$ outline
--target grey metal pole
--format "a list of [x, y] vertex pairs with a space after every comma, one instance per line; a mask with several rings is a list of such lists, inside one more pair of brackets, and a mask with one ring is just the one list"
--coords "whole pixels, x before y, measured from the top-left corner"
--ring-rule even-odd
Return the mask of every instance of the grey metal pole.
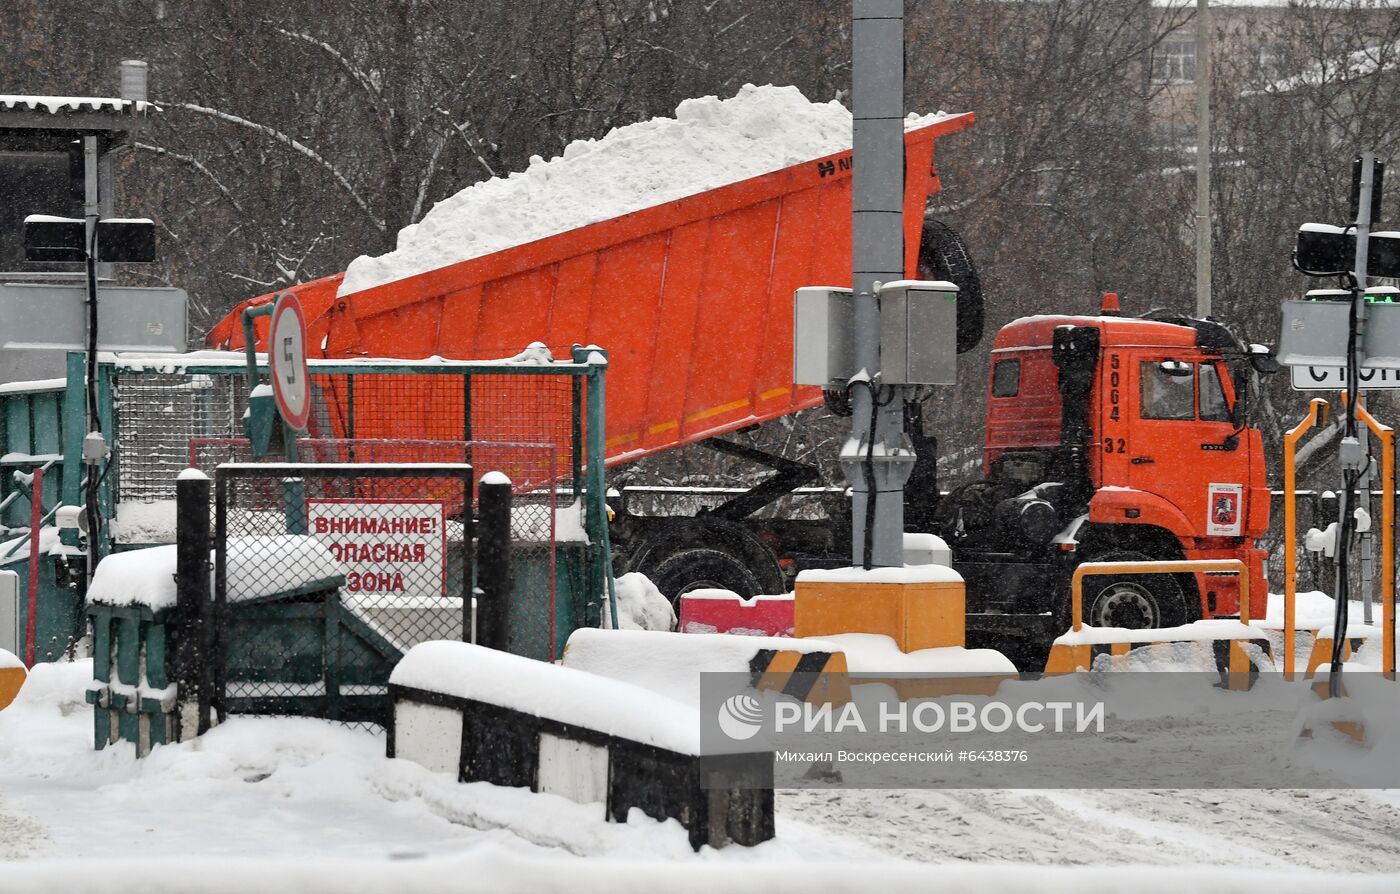
[[1196, 83], [1197, 100], [1196, 197], [1196, 312], [1199, 319], [1210, 315], [1212, 311], [1211, 198], [1210, 73], [1210, 57], [1211, 37], [1209, 27], [1209, 0], [1197, 0]]
[[1337, 559], [1336, 606], [1334, 617], [1334, 645], [1329, 677], [1329, 695], [1339, 697], [1341, 690], [1341, 661], [1346, 634], [1349, 591], [1349, 568], [1351, 520], [1351, 488], [1356, 476], [1365, 466], [1366, 458], [1357, 435], [1360, 368], [1364, 360], [1367, 272], [1372, 198], [1376, 157], [1372, 151], [1362, 151], [1360, 158], [1361, 163], [1357, 217], [1355, 231], [1354, 279], [1351, 304], [1352, 318], [1348, 350], [1346, 427], [1339, 446], [1339, 463], [1343, 471], [1343, 485], [1339, 497], [1339, 519], [1336, 552]]
[[904, 0], [853, 0], [852, 64], [853, 158], [853, 221], [854, 366], [857, 371], [851, 390], [852, 434], [841, 451], [840, 462], [853, 490], [852, 559], [854, 565], [891, 567], [903, 565], [903, 489], [916, 459], [903, 431], [903, 387], [880, 387], [879, 309], [875, 295], [876, 284], [904, 278], [903, 198], [904, 144], [903, 134]]
[[[85, 422], [87, 435], [100, 431], [100, 416], [98, 403], [97, 362], [98, 337], [97, 224], [100, 216], [99, 165], [98, 141], [95, 135], [83, 136], [85, 191], [84, 201], [85, 229], [87, 324], [86, 405]], [[87, 481], [85, 497], [88, 532], [86, 579], [90, 586], [98, 562], [101, 519], [99, 508], [99, 469], [103, 457], [96, 456], [89, 438], [84, 441], [84, 460]]]

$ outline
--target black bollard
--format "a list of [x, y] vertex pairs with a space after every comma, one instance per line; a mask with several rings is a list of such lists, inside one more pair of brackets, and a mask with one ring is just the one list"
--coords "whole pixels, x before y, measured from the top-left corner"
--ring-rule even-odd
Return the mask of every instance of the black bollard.
[[[211, 483], [208, 477], [197, 470], [189, 469], [179, 475], [176, 484], [176, 532], [177, 546], [176, 585], [177, 599], [174, 629], [174, 672], [172, 676], [177, 686], [177, 738], [184, 738], [187, 731], [183, 729], [183, 705], [192, 701], [201, 703], [208, 661], [204, 644], [210, 600], [210, 501]], [[205, 729], [204, 713], [201, 709], [200, 733]]]
[[461, 514], [463, 529], [463, 544], [460, 571], [463, 591], [461, 640], [465, 642], [476, 642], [474, 599], [475, 589], [473, 578], [475, 563], [475, 525], [473, 516], [474, 480], [469, 465], [463, 479], [463, 498]]
[[488, 472], [480, 481], [478, 493], [477, 601], [477, 643], [496, 649], [507, 649], [507, 610], [511, 591], [510, 556], [510, 529], [512, 486], [509, 478], [500, 472]]

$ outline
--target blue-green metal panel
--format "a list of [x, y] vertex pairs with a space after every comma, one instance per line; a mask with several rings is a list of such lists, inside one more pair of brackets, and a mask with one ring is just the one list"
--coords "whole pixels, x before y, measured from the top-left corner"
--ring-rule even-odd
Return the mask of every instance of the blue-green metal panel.
[[4, 403], [5, 428], [6, 434], [5, 453], [14, 453], [31, 454], [33, 443], [30, 418], [29, 395], [21, 393], [6, 396], [9, 398]]
[[[75, 591], [58, 585], [55, 573], [55, 558], [41, 555], [38, 567], [38, 605], [35, 620], [35, 660], [43, 662], [60, 660], [82, 632], [82, 599]], [[30, 571], [27, 546], [23, 551], [26, 558], [20, 561], [8, 563], [4, 567], [17, 573], [20, 579], [18, 622], [22, 641], [27, 630], [28, 618], [27, 583]], [[21, 650], [25, 649], [28, 643], [21, 641]]]
[[[5, 432], [5, 439], [2, 452], [6, 454], [32, 454], [32, 438], [29, 395], [24, 394], [7, 395], [3, 403], [3, 413]], [[10, 527], [28, 526], [30, 519], [31, 505], [27, 488], [19, 488], [23, 495], [9, 505], [3, 520], [4, 524]], [[7, 496], [18, 487], [11, 474], [16, 467], [3, 465], [0, 469], [5, 481], [4, 492]]]
[[[94, 747], [99, 750], [116, 741], [132, 742], [140, 755], [149, 747], [171, 741], [175, 729], [173, 716], [151, 692], [130, 691], [140, 685], [142, 669], [150, 690], [164, 689], [171, 679], [169, 666], [170, 615], [167, 611], [153, 612], [147, 607], [92, 604], [85, 609], [91, 624], [94, 658], [94, 680], [99, 686], [88, 690], [86, 700], [94, 709]], [[113, 684], [120, 684], [124, 692], [113, 691]]]
[[[62, 392], [39, 392], [31, 395], [31, 426], [33, 441], [32, 455], [55, 456], [62, 453]], [[45, 512], [59, 504], [62, 480], [62, 469], [56, 463], [45, 475], [42, 505]]]

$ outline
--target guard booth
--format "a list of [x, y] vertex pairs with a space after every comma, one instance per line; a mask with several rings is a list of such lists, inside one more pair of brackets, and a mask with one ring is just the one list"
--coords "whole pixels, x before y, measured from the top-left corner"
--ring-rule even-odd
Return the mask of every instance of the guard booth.
[[[82, 263], [25, 261], [23, 224], [27, 216], [38, 214], [63, 218], [110, 217], [119, 212], [112, 163], [159, 110], [145, 99], [145, 63], [123, 62], [119, 97], [61, 97], [34, 95], [0, 95], [0, 565], [19, 576], [18, 600], [0, 604], [0, 628], [18, 631], [21, 656], [28, 662], [56, 658], [64, 652], [81, 620], [80, 598], [70, 573], [83, 574], [76, 530], [59, 533], [56, 516], [64, 494], [79, 494], [85, 469], [76, 457], [85, 429], [83, 413], [64, 412], [69, 351], [85, 349], [88, 317], [86, 271]], [[97, 264], [99, 349], [181, 353], [186, 347], [186, 295], [183, 290], [117, 287], [112, 264]]]
[[[123, 62], [123, 96], [112, 98], [30, 96], [0, 96], [0, 384], [60, 378], [66, 374], [66, 351], [85, 348], [86, 314], [85, 270], [79, 262], [26, 261], [21, 227], [29, 215], [81, 218], [93, 214], [109, 219], [118, 213], [113, 176], [113, 157], [126, 150], [158, 109], [145, 100], [144, 63]], [[113, 350], [184, 351], [186, 331], [184, 290], [116, 287], [113, 264], [98, 264], [100, 346]]]

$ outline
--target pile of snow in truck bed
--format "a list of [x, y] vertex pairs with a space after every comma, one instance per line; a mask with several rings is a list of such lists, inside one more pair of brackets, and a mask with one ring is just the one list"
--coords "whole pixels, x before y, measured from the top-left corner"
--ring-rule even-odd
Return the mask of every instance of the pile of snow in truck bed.
[[[600, 139], [574, 141], [559, 156], [547, 161], [534, 155], [527, 170], [477, 183], [438, 203], [420, 222], [400, 230], [396, 250], [378, 257], [361, 256], [350, 264], [338, 292], [345, 295], [718, 187], [847, 149], [851, 146], [852, 116], [839, 102], [812, 103], [795, 87], [745, 85], [734, 97], [723, 101], [713, 96], [686, 100], [677, 107], [675, 118], [657, 118], [615, 129]], [[932, 124], [940, 115], [908, 116], [907, 129]]]

